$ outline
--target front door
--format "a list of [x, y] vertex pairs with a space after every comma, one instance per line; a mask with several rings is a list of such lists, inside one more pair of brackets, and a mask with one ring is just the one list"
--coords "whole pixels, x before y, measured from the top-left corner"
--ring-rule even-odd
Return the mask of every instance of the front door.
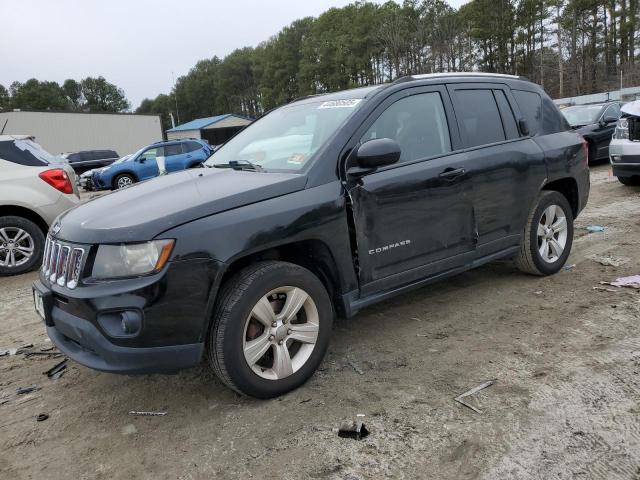
[[163, 147], [153, 147], [146, 150], [136, 158], [135, 162], [137, 163], [136, 173], [138, 177], [138, 180], [143, 180], [157, 176], [159, 172], [156, 158], [163, 155]]
[[458, 129], [453, 118], [451, 105], [445, 88], [435, 86], [408, 89], [394, 94], [381, 103], [360, 130], [360, 144], [375, 138], [390, 138], [397, 141], [402, 151], [399, 162], [358, 178], [348, 180], [348, 191], [353, 210], [357, 241], [361, 294], [366, 295], [405, 284], [464, 265], [473, 254], [475, 238], [470, 177], [466, 169], [466, 154], [459, 149]]

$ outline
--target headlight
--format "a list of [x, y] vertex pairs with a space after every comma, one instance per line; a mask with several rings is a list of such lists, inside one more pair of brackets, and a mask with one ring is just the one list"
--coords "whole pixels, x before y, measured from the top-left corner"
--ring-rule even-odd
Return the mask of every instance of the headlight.
[[617, 123], [614, 131], [613, 138], [616, 139], [629, 139], [629, 123], [627, 118], [620, 118]]
[[157, 272], [163, 268], [168, 259], [174, 244], [174, 240], [156, 240], [151, 242], [114, 245], [100, 245], [94, 261], [92, 276], [97, 279], [137, 276]]

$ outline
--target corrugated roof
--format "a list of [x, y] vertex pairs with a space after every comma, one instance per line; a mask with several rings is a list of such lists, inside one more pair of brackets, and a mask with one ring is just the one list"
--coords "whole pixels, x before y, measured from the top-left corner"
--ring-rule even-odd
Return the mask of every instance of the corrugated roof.
[[182, 131], [191, 130], [199, 130], [205, 128], [229, 117], [234, 117], [251, 120], [246, 117], [240, 115], [234, 114], [225, 114], [216, 116], [197, 119], [191, 121], [177, 126], [166, 131], [169, 132]]

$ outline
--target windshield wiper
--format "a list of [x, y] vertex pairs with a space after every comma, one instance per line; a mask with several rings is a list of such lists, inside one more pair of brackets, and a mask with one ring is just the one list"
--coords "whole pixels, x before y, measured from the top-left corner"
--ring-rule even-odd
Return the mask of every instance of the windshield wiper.
[[213, 164], [212, 167], [217, 168], [231, 168], [235, 170], [247, 170], [261, 172], [265, 171], [263, 167], [257, 164], [255, 164], [247, 160], [232, 160], [227, 163], [217, 164]]

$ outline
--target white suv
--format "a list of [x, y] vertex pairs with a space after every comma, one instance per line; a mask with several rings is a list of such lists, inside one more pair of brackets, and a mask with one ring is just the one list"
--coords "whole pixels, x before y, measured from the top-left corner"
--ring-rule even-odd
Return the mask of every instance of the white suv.
[[617, 177], [620, 182], [626, 185], [640, 186], [640, 101], [635, 101], [624, 105], [621, 109], [623, 116], [617, 123], [609, 149], [610, 162], [612, 166], [613, 175]]
[[41, 262], [47, 230], [58, 215], [78, 204], [80, 200], [73, 169], [66, 163], [57, 160], [34, 141], [33, 137], [22, 135], [0, 135], [0, 276], [19, 274], [33, 269], [39, 266]]

